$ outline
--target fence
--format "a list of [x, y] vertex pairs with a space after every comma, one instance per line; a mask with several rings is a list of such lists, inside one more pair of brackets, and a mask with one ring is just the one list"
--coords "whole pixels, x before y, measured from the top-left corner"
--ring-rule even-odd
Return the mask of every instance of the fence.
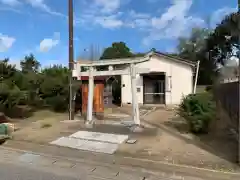
[[215, 97], [217, 102], [217, 106], [219, 114], [221, 114], [220, 118], [221, 118], [227, 123], [229, 130], [231, 130], [235, 134], [237, 139], [238, 139], [239, 131], [239, 82], [237, 81], [233, 81], [235, 82], [222, 82], [215, 86], [214, 91]]

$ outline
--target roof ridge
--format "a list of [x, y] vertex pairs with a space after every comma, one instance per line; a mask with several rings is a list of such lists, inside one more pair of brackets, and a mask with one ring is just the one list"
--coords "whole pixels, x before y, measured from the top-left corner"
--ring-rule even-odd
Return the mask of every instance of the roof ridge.
[[196, 65], [196, 62], [194, 62], [190, 60], [184, 59], [178, 56], [175, 56], [164, 53], [157, 51], [151, 52], [154, 53], [152, 54], [164, 56], [169, 58], [174, 59], [183, 63], [191, 64], [192, 65]]

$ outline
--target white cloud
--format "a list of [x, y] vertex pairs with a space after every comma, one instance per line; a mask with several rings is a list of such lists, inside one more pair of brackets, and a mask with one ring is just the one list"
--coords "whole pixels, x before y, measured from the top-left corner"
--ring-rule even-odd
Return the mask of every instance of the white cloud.
[[18, 9], [16, 9], [16, 6], [24, 3], [29, 5], [33, 7], [33, 8], [37, 8], [49, 14], [62, 17], [67, 18], [67, 16], [59, 12], [55, 11], [46, 4], [45, 0], [0, 0], [0, 3], [7, 5], [10, 7], [14, 8], [15, 9], [11, 9], [6, 7], [0, 7], [0, 10], [11, 11], [18, 12], [22, 12]]
[[96, 17], [95, 19], [95, 23], [100, 25], [105, 28], [113, 29], [119, 27], [121, 27], [123, 24], [123, 22], [116, 17], [118, 16], [103, 16], [101, 17]]
[[129, 15], [131, 18], [149, 18], [152, 16], [149, 14], [145, 13], [137, 12], [133, 10], [130, 10]]
[[95, 0], [92, 4], [83, 3], [85, 8], [82, 13], [77, 19], [81, 20], [76, 22], [76, 24], [83, 23], [87, 27], [94, 25], [99, 25], [105, 28], [111, 28], [109, 29], [124, 27], [136, 28], [138, 30], [147, 32], [148, 34], [144, 41], [145, 43], [149, 43], [155, 40], [159, 40], [163, 38], [173, 38], [177, 37], [183, 33], [187, 30], [191, 30], [191, 27], [197, 25], [204, 23], [202, 19], [188, 15], [189, 11], [192, 5], [192, 0], [172, 0], [172, 5], [159, 17], [154, 17], [150, 14], [142, 12], [137, 12], [133, 10], [126, 12], [121, 12], [120, 9], [123, 5], [130, 2], [130, 0], [112, 0], [111, 2], [108, 0]]
[[41, 10], [53, 15], [66, 17], [65, 15], [59, 12], [53, 10], [46, 4], [44, 0], [25, 0], [26, 2], [27, 3], [31, 5], [32, 7], [41, 9]]
[[122, 14], [119, 10], [120, 7], [125, 4], [129, 2], [131, 0], [110, 0], [112, 1], [106, 0], [93, 0], [93, 3], [86, 3], [84, 0], [83, 3], [85, 8], [84, 9], [80, 15], [75, 22], [76, 22], [76, 24], [82, 23], [87, 27], [91, 26], [92, 25], [99, 25], [103, 27], [104, 28], [112, 29], [120, 27], [124, 25], [123, 21], [121, 18]]
[[0, 33], [0, 52], [4, 52], [11, 48], [16, 40], [14, 37], [9, 37], [11, 36], [4, 35]]
[[49, 51], [60, 43], [60, 33], [55, 33], [53, 38], [46, 38], [41, 41], [40, 44], [39, 48], [40, 52], [47, 52]]
[[151, 24], [148, 22], [150, 22], [152, 17], [151, 16], [150, 14], [139, 12], [133, 11], [135, 10], [130, 10], [128, 14], [127, 19], [124, 23], [125, 26], [133, 28], [137, 28], [139, 30], [147, 30], [150, 26], [151, 28]]
[[189, 29], [190, 30], [190, 32], [192, 27], [204, 24], [204, 20], [200, 18], [192, 16], [189, 15], [189, 11], [192, 5], [192, 0], [173, 0], [171, 6], [159, 17], [153, 17], [151, 20], [151, 27], [149, 31], [149, 35], [145, 38], [144, 38], [143, 42], [145, 45], [149, 45], [152, 41], [154, 41], [162, 39], [173, 39], [188, 33]]
[[51, 49], [57, 45], [58, 45], [59, 41], [60, 40], [47, 39], [45, 39], [41, 41], [40, 44], [40, 51], [43, 52], [47, 52], [51, 50]]
[[0, 0], [0, 2], [6, 5], [12, 6], [16, 6], [20, 4], [20, 1], [18, 0]]
[[23, 12], [15, 8], [11, 7], [0, 7], [0, 11], [10, 11], [16, 13], [22, 14]]
[[106, 13], [110, 13], [115, 12], [118, 8], [119, 10], [119, 8], [121, 4], [121, 0], [94, 0], [94, 5], [100, 8], [101, 8], [101, 12]]
[[233, 12], [237, 12], [237, 8], [236, 8], [225, 7], [221, 8], [217, 10], [212, 14], [211, 19], [211, 25], [215, 26], [218, 22], [219, 24], [223, 18], [227, 15]]

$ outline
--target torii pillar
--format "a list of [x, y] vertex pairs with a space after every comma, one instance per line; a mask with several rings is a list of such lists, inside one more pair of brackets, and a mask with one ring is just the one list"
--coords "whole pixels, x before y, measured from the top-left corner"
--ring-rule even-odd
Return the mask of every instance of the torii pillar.
[[93, 122], [93, 115], [92, 117], [93, 107], [93, 103], [94, 87], [94, 79], [93, 72], [94, 74], [94, 69], [93, 67], [89, 67], [89, 76], [88, 91], [89, 91], [88, 93], [88, 97], [87, 112], [87, 117], [86, 126], [87, 126], [91, 127], [93, 123], [92, 120]]
[[136, 83], [136, 71], [135, 64], [130, 64], [130, 69], [131, 83], [132, 99], [132, 114], [134, 122], [136, 126], [140, 126], [140, 123], [139, 108], [137, 96]]

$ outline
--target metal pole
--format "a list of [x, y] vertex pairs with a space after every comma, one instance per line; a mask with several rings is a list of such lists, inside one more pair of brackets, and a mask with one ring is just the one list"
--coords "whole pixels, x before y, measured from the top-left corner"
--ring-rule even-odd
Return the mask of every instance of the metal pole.
[[68, 16], [69, 34], [69, 68], [70, 72], [69, 79], [69, 120], [73, 120], [74, 119], [73, 108], [73, 92], [72, 83], [73, 79], [72, 74], [74, 60], [73, 41], [73, 0], [68, 0]]
[[196, 91], [197, 82], [198, 78], [199, 70], [200, 61], [198, 61], [197, 64], [197, 68], [195, 78], [194, 87], [193, 92], [195, 95]]

